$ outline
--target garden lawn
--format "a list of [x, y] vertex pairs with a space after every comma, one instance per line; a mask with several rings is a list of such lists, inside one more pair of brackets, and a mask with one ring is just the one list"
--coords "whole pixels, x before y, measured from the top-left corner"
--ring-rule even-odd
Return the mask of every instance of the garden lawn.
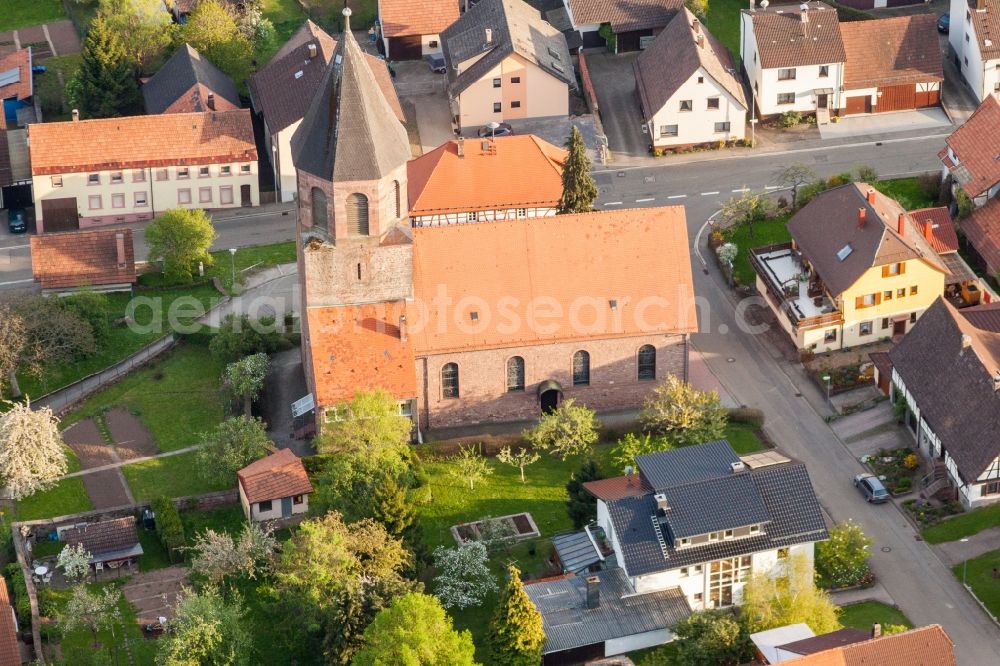
[[142, 556], [138, 558], [139, 570], [143, 572], [151, 571], [165, 568], [173, 565], [166, 550], [155, 531], [150, 531], [145, 529], [140, 522], [138, 526], [139, 541], [143, 551]]
[[235, 476], [230, 483], [218, 483], [205, 480], [198, 474], [195, 457], [197, 452], [191, 452], [160, 458], [123, 466], [122, 471], [136, 501], [149, 500], [161, 495], [172, 498], [197, 495], [226, 489], [235, 486]]
[[740, 0], [709, 0], [707, 16], [705, 18], [705, 23], [711, 33], [729, 49], [733, 56], [734, 62], [738, 67], [740, 60], [740, 10], [747, 7], [747, 2]]
[[923, 529], [921, 534], [926, 542], [934, 544], [956, 540], [973, 535], [990, 528], [1000, 526], [1000, 504], [994, 504], [989, 506], [978, 508]]
[[[119, 382], [94, 395], [63, 420], [67, 424], [89, 417], [97, 416], [114, 406], [124, 406], [146, 425], [162, 452], [199, 444], [199, 434], [208, 431], [223, 420], [223, 408], [219, 393], [222, 365], [213, 358], [205, 346], [181, 343], [180, 345], [143, 368], [130, 374]], [[128, 470], [135, 466], [125, 466], [126, 476], [130, 476]], [[195, 477], [188, 469], [188, 476]]]
[[[1000, 567], [1000, 550], [995, 550], [978, 557], [956, 565], [951, 569], [960, 582], [964, 576], [967, 583], [979, 599], [995, 617], [1000, 617], [1000, 585], [992, 573]], [[967, 563], [967, 572], [964, 568]]]
[[66, 17], [60, 0], [0, 0], [0, 32], [36, 25], [47, 22], [60, 20]]
[[90, 510], [94, 508], [85, 490], [82, 479], [77, 477], [60, 480], [53, 488], [33, 495], [17, 502], [17, 520], [24, 521], [66, 515]]
[[258, 270], [282, 264], [295, 263], [297, 259], [295, 241], [238, 249], [234, 257], [227, 251], [213, 252], [214, 263], [212, 267], [206, 270], [206, 277], [215, 277], [219, 279], [223, 286], [228, 292], [233, 293], [233, 270], [235, 261], [235, 273], [237, 277], [237, 282], [241, 284], [245, 283], [244, 270], [251, 268]]
[[[263, 16], [271, 21], [275, 29], [275, 44], [279, 47], [285, 43], [299, 27], [303, 24], [307, 17], [298, 3], [294, 0], [263, 0], [262, 4], [263, 10]], [[339, 2], [334, 4], [339, 6]]]
[[763, 450], [765, 447], [759, 436], [755, 427], [749, 424], [735, 423], [731, 423], [726, 427], [725, 437], [738, 455], [745, 455]]
[[871, 184], [880, 192], [898, 201], [903, 208], [908, 211], [936, 206], [936, 197], [928, 196], [920, 187], [916, 177], [896, 179], [879, 181]]
[[[139, 666], [152, 666], [155, 662], [157, 644], [156, 640], [147, 640], [143, 637], [134, 608], [123, 596], [119, 605], [120, 619], [113, 631], [103, 630], [97, 633], [98, 649], [93, 646], [94, 637], [90, 631], [84, 628], [75, 630], [63, 636], [60, 642], [63, 657], [66, 664], [87, 663], [130, 663]], [[98, 591], [105, 587], [121, 585], [124, 581], [115, 581], [111, 583], [87, 585], [94, 591]], [[58, 591], [60, 607], [64, 607], [70, 597], [69, 590]]]
[[[50, 57], [44, 61], [46, 72], [35, 75], [35, 95], [39, 100], [45, 121], [49, 122], [70, 119], [70, 108], [64, 97], [65, 86], [73, 77], [80, 66], [82, 58], [81, 54], [75, 53], [61, 56]], [[59, 73], [62, 73], [62, 84], [59, 79]]]
[[726, 241], [737, 245], [738, 252], [734, 265], [734, 271], [735, 279], [741, 284], [749, 286], [755, 284], [756, 276], [749, 259], [749, 249], [787, 242], [792, 239], [785, 226], [790, 216], [786, 214], [754, 224], [752, 228], [744, 225], [733, 226], [724, 231]]
[[[173, 330], [169, 323], [173, 319], [179, 324], [186, 326], [192, 323], [199, 311], [203, 313], [222, 297], [214, 288], [208, 285], [188, 288], [139, 292], [130, 312], [129, 306], [133, 298], [129, 293], [108, 294], [108, 316], [112, 322], [122, 319], [129, 313], [138, 327], [118, 326], [112, 325], [108, 338], [98, 344], [98, 353], [82, 360], [50, 367], [40, 378], [24, 374], [17, 376], [23, 393], [33, 398], [48, 394], [90, 375], [100, 372], [128, 357], [159, 338]], [[169, 315], [173, 308], [174, 316]]]
[[235, 538], [242, 529], [246, 521], [242, 507], [238, 504], [210, 510], [196, 510], [184, 511], [180, 514], [184, 529], [187, 542], [189, 546], [193, 545], [194, 537], [207, 529], [211, 529], [218, 533], [226, 533]]
[[909, 629], [914, 627], [911, 621], [899, 610], [891, 606], [875, 601], [868, 601], [841, 607], [839, 621], [845, 627], [851, 627], [869, 631], [874, 623], [879, 623], [883, 625], [901, 625]]

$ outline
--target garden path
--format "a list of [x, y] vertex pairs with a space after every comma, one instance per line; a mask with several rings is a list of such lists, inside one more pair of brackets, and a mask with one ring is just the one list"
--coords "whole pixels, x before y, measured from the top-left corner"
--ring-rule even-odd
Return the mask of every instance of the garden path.
[[85, 477], [99, 472], [116, 469], [125, 465], [129, 465], [156, 459], [164, 458], [194, 451], [202, 447], [199, 445], [194, 445], [182, 448], [149, 456], [120, 461], [88, 469], [84, 469], [58, 477], [57, 481], [69, 478], [78, 477]]
[[84, 471], [90, 473], [83, 477], [83, 484], [89, 498], [96, 509], [115, 507], [135, 502], [119, 468], [120, 459], [114, 447], [106, 444], [94, 419], [86, 419], [69, 427], [63, 434], [64, 441], [77, 455]]

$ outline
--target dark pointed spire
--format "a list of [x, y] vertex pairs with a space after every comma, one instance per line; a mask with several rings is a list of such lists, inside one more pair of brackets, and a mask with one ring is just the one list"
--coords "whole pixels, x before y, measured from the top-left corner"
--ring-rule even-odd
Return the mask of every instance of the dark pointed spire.
[[378, 180], [409, 160], [411, 156], [407, 134], [381, 91], [362, 51], [350, 30], [350, 7], [343, 10], [345, 29], [314, 99], [292, 141], [293, 160], [297, 168], [329, 181], [353, 181]]

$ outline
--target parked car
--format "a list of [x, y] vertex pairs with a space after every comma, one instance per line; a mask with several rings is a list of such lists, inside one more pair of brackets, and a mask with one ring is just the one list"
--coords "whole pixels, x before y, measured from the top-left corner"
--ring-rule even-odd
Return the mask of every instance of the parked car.
[[514, 134], [512, 127], [506, 123], [498, 123], [498, 127], [494, 129], [487, 126], [481, 127], [478, 131], [478, 136], [481, 138], [485, 138], [509, 136]]
[[950, 29], [950, 15], [946, 13], [940, 16], [937, 22], [937, 30], [941, 33], [948, 33]]
[[886, 503], [890, 498], [890, 494], [879, 478], [872, 474], [868, 473], [864, 473], [854, 476], [854, 484], [861, 492], [869, 503]]
[[18, 208], [12, 208], [8, 210], [8, 227], [11, 234], [21, 234], [27, 232], [27, 218], [24, 209]]
[[425, 61], [427, 62], [432, 72], [445, 74], [447, 70], [445, 61], [442, 54], [430, 54], [424, 56]]

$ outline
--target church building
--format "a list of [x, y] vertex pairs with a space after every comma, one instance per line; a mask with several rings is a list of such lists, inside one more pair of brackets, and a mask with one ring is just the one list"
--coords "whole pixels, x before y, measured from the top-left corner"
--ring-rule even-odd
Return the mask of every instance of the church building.
[[670, 374], [687, 379], [688, 336], [697, 330], [684, 208], [679, 206], [540, 217], [518, 217], [439, 226], [419, 226], [411, 223], [407, 176], [411, 155], [406, 131], [390, 107], [352, 34], [346, 29], [319, 90], [292, 142], [298, 185], [298, 259], [302, 293], [302, 351], [308, 388], [314, 399], [318, 425], [347, 416], [341, 408], [359, 391], [383, 388], [399, 399], [401, 412], [412, 417], [419, 432], [476, 423], [530, 420], [570, 398], [601, 412], [639, 407], [652, 389]]

